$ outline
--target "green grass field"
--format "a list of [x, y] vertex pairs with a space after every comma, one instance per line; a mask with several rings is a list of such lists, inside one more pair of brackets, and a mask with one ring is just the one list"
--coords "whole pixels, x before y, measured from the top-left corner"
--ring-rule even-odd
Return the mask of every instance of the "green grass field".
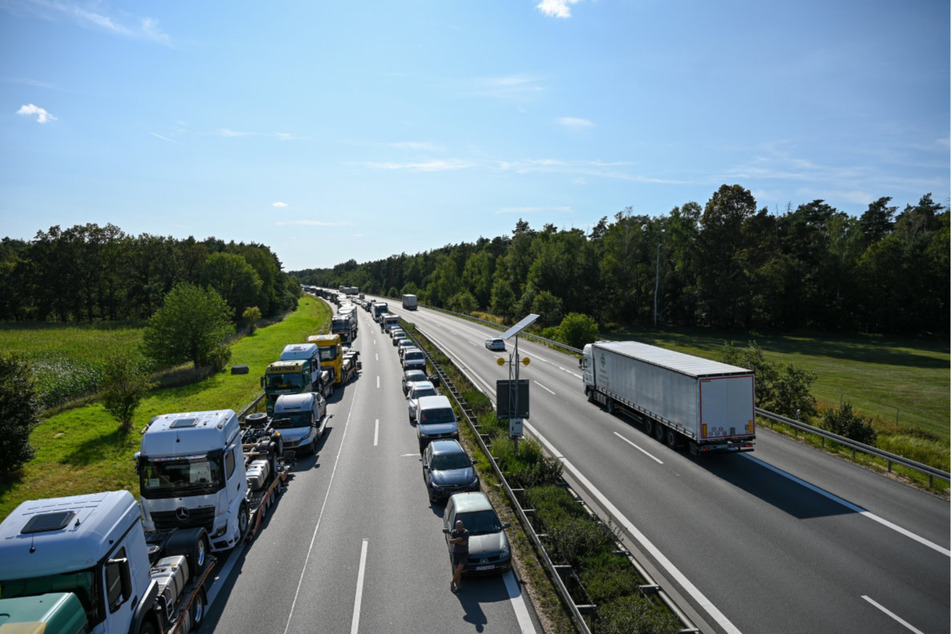
[[[153, 416], [166, 413], [223, 409], [240, 410], [252, 403], [260, 392], [259, 378], [268, 364], [278, 358], [286, 344], [305, 342], [308, 335], [328, 332], [330, 309], [326, 304], [310, 296], [299, 300], [299, 308], [282, 321], [235, 341], [232, 345], [232, 365], [248, 365], [251, 371], [245, 375], [231, 375], [227, 370], [194, 384], [156, 390], [143, 400], [136, 413], [132, 432], [121, 433], [117, 422], [97, 403], [67, 410], [49, 417], [36, 428], [30, 439], [37, 454], [16, 480], [0, 482], [0, 518], [4, 517], [23, 500], [126, 488], [136, 493], [138, 485], [133, 468], [133, 454], [138, 449], [139, 431]], [[76, 351], [95, 350], [98, 337], [110, 338], [113, 330], [98, 328], [62, 328], [68, 335], [61, 336], [57, 329], [43, 327], [31, 337], [22, 331], [17, 335], [24, 344], [22, 348], [6, 347], [15, 339], [2, 339], [4, 350], [11, 349], [37, 360], [44, 359], [42, 340], [48, 341], [51, 354], [64, 355], [70, 351], [62, 342], [74, 341]], [[135, 346], [141, 338], [141, 329], [120, 329], [127, 346]]]

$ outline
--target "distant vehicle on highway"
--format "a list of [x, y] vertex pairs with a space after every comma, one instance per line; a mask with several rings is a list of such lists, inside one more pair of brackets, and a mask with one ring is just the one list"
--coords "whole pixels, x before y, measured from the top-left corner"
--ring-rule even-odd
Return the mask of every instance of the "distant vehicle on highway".
[[493, 338], [485, 341], [485, 347], [490, 350], [495, 351], [505, 351], [506, 349], [505, 343], [503, 339], [499, 338]]

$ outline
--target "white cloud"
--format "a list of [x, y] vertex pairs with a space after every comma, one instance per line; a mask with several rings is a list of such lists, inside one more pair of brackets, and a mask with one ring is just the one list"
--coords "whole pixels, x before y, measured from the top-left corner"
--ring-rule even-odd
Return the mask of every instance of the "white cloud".
[[271, 206], [276, 207], [283, 208], [288, 206], [288, 204], [283, 202], [274, 202]]
[[170, 138], [159, 134], [154, 132], [150, 132], [151, 135], [162, 140], [173, 143], [181, 145], [181, 143]]
[[443, 171], [463, 169], [472, 167], [472, 164], [466, 161], [455, 159], [437, 160], [425, 162], [405, 163], [383, 162], [370, 162], [364, 163], [365, 166], [377, 169], [394, 170], [423, 171], [427, 172], [434, 171]]
[[587, 119], [572, 117], [562, 117], [558, 119], [558, 124], [571, 128], [575, 128], [577, 129], [594, 127], [594, 123]]
[[565, 19], [571, 17], [571, 5], [577, 4], [580, 0], [541, 0], [536, 6], [544, 15], [551, 17], [563, 18]]
[[473, 95], [502, 99], [521, 99], [534, 96], [544, 91], [545, 87], [541, 85], [538, 78], [527, 76], [512, 75], [508, 76], [483, 78], [475, 79], [469, 89]]
[[115, 17], [102, 12], [102, 3], [89, 1], [71, 2], [59, 0], [31, 0], [28, 5], [29, 10], [39, 17], [49, 20], [57, 20], [64, 16], [83, 28], [97, 29], [125, 37], [151, 40], [166, 46], [171, 46], [170, 37], [159, 28], [157, 21], [149, 17], [141, 18], [138, 24], [125, 24], [122, 19], [127, 19], [128, 15]]
[[35, 116], [38, 123], [43, 124], [58, 118], [44, 109], [31, 104], [21, 106], [17, 113], [22, 116]]

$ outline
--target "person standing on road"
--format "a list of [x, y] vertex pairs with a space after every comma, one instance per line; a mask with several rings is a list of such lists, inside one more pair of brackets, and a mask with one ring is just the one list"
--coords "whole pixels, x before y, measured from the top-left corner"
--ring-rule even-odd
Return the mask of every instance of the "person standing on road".
[[449, 542], [452, 546], [452, 563], [454, 571], [451, 583], [451, 591], [455, 593], [460, 591], [460, 586], [461, 576], [468, 559], [469, 551], [469, 533], [465, 528], [462, 520], [457, 520], [455, 524], [455, 528], [450, 534]]

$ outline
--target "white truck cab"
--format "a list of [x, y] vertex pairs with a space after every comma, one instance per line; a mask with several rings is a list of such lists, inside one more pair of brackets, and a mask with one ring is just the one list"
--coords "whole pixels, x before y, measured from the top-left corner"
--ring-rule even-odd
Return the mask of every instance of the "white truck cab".
[[141, 450], [136, 455], [145, 528], [150, 531], [199, 526], [207, 530], [213, 552], [231, 549], [241, 540], [249, 521], [249, 511], [246, 501], [248, 485], [239, 421], [233, 409], [161, 415], [152, 419], [142, 437]]

